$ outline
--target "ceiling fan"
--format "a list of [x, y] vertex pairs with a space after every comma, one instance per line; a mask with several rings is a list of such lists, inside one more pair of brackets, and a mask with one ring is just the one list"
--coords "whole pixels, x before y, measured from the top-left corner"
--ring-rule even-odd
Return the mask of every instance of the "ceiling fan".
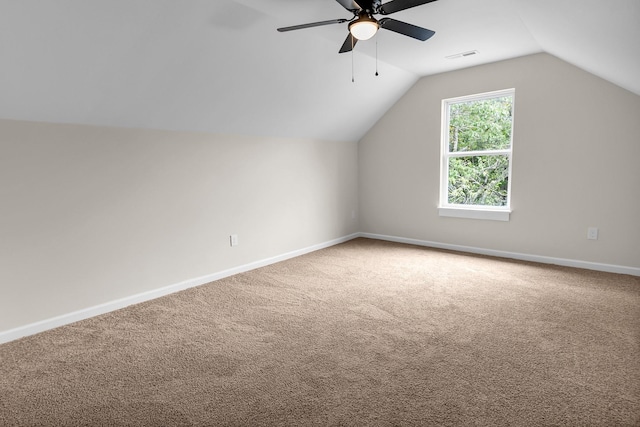
[[349, 34], [339, 51], [341, 53], [352, 51], [358, 40], [369, 40], [381, 28], [423, 41], [427, 40], [434, 35], [434, 31], [390, 18], [375, 19], [374, 15], [387, 15], [417, 6], [432, 2], [437, 0], [393, 0], [383, 4], [381, 0], [335, 0], [347, 10], [353, 13], [354, 17], [350, 19], [337, 19], [279, 28], [277, 30], [282, 32], [335, 24], [348, 23]]

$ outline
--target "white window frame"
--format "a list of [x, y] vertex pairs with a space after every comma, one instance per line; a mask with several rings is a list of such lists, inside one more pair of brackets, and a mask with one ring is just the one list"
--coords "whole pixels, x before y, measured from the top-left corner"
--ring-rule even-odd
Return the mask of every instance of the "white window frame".
[[[441, 147], [440, 185], [439, 216], [449, 217], [509, 221], [511, 210], [512, 159], [515, 100], [515, 88], [501, 90], [445, 99], [442, 100]], [[454, 104], [496, 98], [510, 96], [512, 100], [512, 128], [509, 149], [497, 150], [454, 152], [449, 152], [449, 107]], [[448, 188], [449, 158], [454, 157], [480, 156], [481, 155], [506, 155], [508, 159], [508, 176], [507, 201], [506, 206], [465, 205], [448, 203]]]

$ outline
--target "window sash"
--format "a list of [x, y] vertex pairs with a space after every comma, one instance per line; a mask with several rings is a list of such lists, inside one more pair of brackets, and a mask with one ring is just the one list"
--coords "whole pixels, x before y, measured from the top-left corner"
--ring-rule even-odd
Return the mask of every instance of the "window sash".
[[445, 153], [445, 156], [450, 157], [469, 157], [486, 156], [505, 155], [511, 157], [512, 149], [502, 149], [500, 150], [494, 150], [472, 151], [458, 151], [454, 152], [448, 151], [450, 152]]
[[[512, 155], [513, 147], [514, 106], [515, 101], [515, 88], [497, 91], [442, 100], [442, 124], [441, 129], [442, 133], [441, 142], [441, 182], [439, 207], [441, 216], [455, 216], [471, 218], [508, 220], [508, 214], [511, 210]], [[510, 97], [512, 105], [511, 127], [509, 147], [504, 149], [467, 151], [450, 151], [449, 127], [451, 106], [460, 103], [486, 100], [501, 97]], [[457, 204], [449, 204], [449, 159], [461, 157], [475, 157], [478, 156], [506, 156], [508, 163], [508, 185], [506, 205], [500, 206]], [[506, 213], [507, 217], [491, 218], [491, 211], [501, 214]]]

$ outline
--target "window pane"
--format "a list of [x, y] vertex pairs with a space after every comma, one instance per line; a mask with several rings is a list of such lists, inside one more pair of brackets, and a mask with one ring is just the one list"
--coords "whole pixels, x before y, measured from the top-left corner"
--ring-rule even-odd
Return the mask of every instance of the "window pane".
[[506, 206], [508, 190], [508, 169], [509, 161], [507, 156], [500, 155], [496, 156], [481, 156], [457, 157], [449, 159], [448, 204], [497, 206]]
[[449, 111], [449, 152], [503, 149], [508, 149], [510, 145], [512, 128], [512, 96], [505, 96], [496, 98], [451, 104]]

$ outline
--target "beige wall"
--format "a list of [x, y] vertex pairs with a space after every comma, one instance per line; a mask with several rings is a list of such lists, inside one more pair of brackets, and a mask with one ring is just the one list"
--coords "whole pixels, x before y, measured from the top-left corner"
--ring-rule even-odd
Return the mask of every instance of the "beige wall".
[[[111, 301], [329, 241], [359, 231], [351, 212], [357, 209], [357, 143], [299, 140], [269, 139], [189, 133], [150, 131], [8, 121], [0, 121], [0, 332]], [[239, 246], [231, 248], [228, 241], [230, 234], [239, 234]]]
[[[494, 250], [640, 268], [640, 97], [611, 84], [547, 54], [538, 54], [506, 61], [423, 78], [377, 123], [359, 143], [360, 229], [364, 232]], [[438, 210], [441, 99], [513, 87], [516, 89], [512, 189], [512, 214], [509, 222], [438, 217]], [[588, 226], [597, 226], [600, 232], [599, 241], [586, 240]]]
[[[640, 97], [545, 54], [541, 54], [423, 78], [358, 143], [294, 140], [37, 123], [0, 120], [0, 332], [319, 244], [359, 231], [464, 246], [640, 268]], [[439, 217], [437, 212], [439, 177], [440, 109], [441, 99], [512, 87], [516, 89], [511, 222], [501, 222]], [[587, 226], [600, 227], [599, 241], [586, 240]], [[238, 234], [240, 246], [229, 247], [229, 234]], [[361, 223], [351, 217], [354, 210]]]

